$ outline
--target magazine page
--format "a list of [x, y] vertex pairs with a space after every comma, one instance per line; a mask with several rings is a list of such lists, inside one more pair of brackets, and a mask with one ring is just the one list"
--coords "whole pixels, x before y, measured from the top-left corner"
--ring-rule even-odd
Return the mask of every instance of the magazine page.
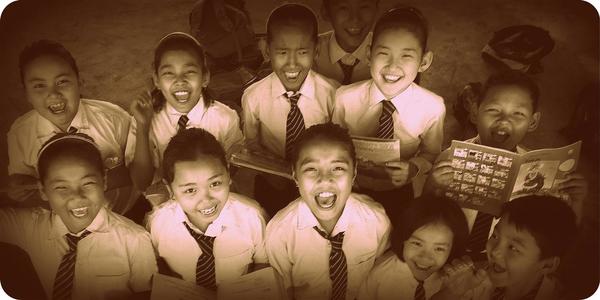
[[359, 186], [368, 186], [375, 189], [379, 189], [383, 190], [387, 189], [394, 188], [389, 179], [389, 175], [385, 170], [385, 162], [397, 160], [400, 158], [400, 140], [394, 140], [355, 136], [354, 136], [352, 138], [356, 153], [357, 167], [358, 167], [357, 182]]
[[496, 215], [500, 213], [502, 203], [508, 201], [512, 188], [519, 162], [519, 155], [512, 152], [476, 144], [453, 140], [450, 149], [450, 157], [454, 171], [454, 175], [453, 180], [445, 194], [449, 197], [457, 201], [460, 206], [477, 210]]
[[218, 299], [223, 300], [251, 299], [256, 300], [276, 300], [285, 298], [284, 288], [282, 283], [279, 279], [278, 275], [272, 267], [268, 267], [243, 275], [239, 279], [230, 281], [224, 281], [219, 284]]
[[550, 149], [541, 149], [528, 152], [522, 155], [520, 168], [518, 170], [513, 190], [510, 196], [511, 200], [518, 197], [535, 194], [549, 194], [567, 200], [568, 194], [560, 194], [555, 188], [558, 183], [564, 180], [566, 175], [576, 170], [578, 162], [581, 145], [581, 140], [565, 147]]
[[231, 154], [230, 163], [235, 166], [248, 168], [267, 173], [287, 178], [293, 180], [291, 173], [291, 165], [283, 159], [273, 154], [264, 151], [253, 149], [249, 147], [240, 147], [239, 149]]

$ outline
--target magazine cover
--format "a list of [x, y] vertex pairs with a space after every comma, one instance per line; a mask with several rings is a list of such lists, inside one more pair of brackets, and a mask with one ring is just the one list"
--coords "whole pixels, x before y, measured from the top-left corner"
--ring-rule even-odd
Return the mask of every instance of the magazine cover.
[[248, 168], [267, 173], [287, 178], [293, 180], [291, 167], [288, 162], [279, 157], [267, 152], [251, 149], [247, 147], [240, 147], [239, 149], [231, 154], [230, 163], [235, 166]]
[[359, 186], [364, 185], [374, 187], [379, 187], [382, 189], [389, 189], [391, 184], [388, 179], [389, 175], [385, 170], [385, 162], [400, 159], [400, 140], [396, 140], [373, 138], [367, 137], [353, 136], [352, 139], [355, 147], [357, 164], [358, 169], [357, 182]]
[[581, 145], [581, 141], [560, 148], [536, 150], [521, 154], [490, 147], [459, 141], [453, 141], [450, 148], [452, 164], [454, 171], [453, 181], [446, 192], [446, 196], [450, 197], [458, 201], [461, 206], [499, 215], [501, 204], [517, 197], [534, 194], [551, 194], [558, 197], [567, 197], [567, 195], [562, 195], [554, 188], [566, 175], [576, 169]]

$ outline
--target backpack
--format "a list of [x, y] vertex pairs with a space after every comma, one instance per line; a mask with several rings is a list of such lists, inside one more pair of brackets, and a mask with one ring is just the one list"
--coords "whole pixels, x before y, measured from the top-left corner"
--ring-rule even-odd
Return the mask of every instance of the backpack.
[[554, 41], [546, 30], [532, 25], [517, 25], [501, 29], [495, 32], [492, 38], [482, 50], [482, 56], [484, 60], [499, 68], [507, 68], [530, 74], [538, 73], [542, 71], [540, 60], [554, 49]]

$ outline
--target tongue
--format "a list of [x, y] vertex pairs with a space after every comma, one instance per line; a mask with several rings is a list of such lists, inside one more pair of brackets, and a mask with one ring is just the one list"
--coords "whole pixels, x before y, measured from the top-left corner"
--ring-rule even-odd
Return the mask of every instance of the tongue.
[[319, 205], [323, 207], [330, 207], [334, 202], [336, 198], [336, 196], [335, 195], [331, 195], [333, 196], [325, 197], [316, 196], [316, 200]]

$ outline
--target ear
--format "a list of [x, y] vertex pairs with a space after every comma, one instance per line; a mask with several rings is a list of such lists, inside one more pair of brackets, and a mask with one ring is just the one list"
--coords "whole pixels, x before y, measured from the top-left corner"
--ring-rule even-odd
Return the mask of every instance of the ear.
[[366, 50], [366, 59], [367, 65], [369, 65], [370, 67], [371, 61], [371, 45], [367, 45]]
[[552, 257], [548, 258], [542, 260], [542, 265], [541, 269], [542, 275], [546, 275], [554, 273], [557, 269], [560, 264], [560, 259], [557, 255]]
[[298, 181], [297, 179], [295, 170], [292, 168], [292, 176], [294, 181], [296, 185], [297, 187], [298, 185]]
[[172, 186], [165, 181], [167, 180], [163, 180], [163, 184], [165, 184], [165, 186], [166, 186], [169, 193], [169, 198], [167, 199], [173, 199], [174, 197], [174, 193], [171, 187]]
[[103, 178], [104, 186], [104, 188], [103, 186], [105, 193], [108, 189], [108, 183], [107, 172], [105, 171]]
[[203, 73], [203, 78], [202, 87], [206, 89], [209, 84], [210, 80], [210, 72], [208, 68], [206, 67], [204, 67]]
[[320, 50], [320, 45], [317, 40], [315, 43], [316, 43], [314, 49], [313, 61], [316, 62], [319, 56]]
[[154, 72], [153, 71], [152, 77], [153, 83], [156, 88], [160, 90], [158, 83], [158, 78], [156, 73]]
[[537, 129], [541, 116], [541, 112], [535, 112], [532, 116], [531, 122], [530, 123], [528, 127], [528, 132], [531, 132]]
[[358, 166], [357, 163], [358, 162], [355, 162], [353, 175], [352, 180], [352, 181], [353, 186], [356, 179]]
[[44, 191], [43, 184], [42, 185], [41, 181], [37, 181], [38, 189], [41, 199], [45, 201], [48, 201], [48, 198]]
[[419, 67], [418, 72], [423, 72], [427, 70], [431, 65], [433, 61], [433, 53], [432, 51], [429, 51], [425, 52], [422, 58], [421, 63]]

